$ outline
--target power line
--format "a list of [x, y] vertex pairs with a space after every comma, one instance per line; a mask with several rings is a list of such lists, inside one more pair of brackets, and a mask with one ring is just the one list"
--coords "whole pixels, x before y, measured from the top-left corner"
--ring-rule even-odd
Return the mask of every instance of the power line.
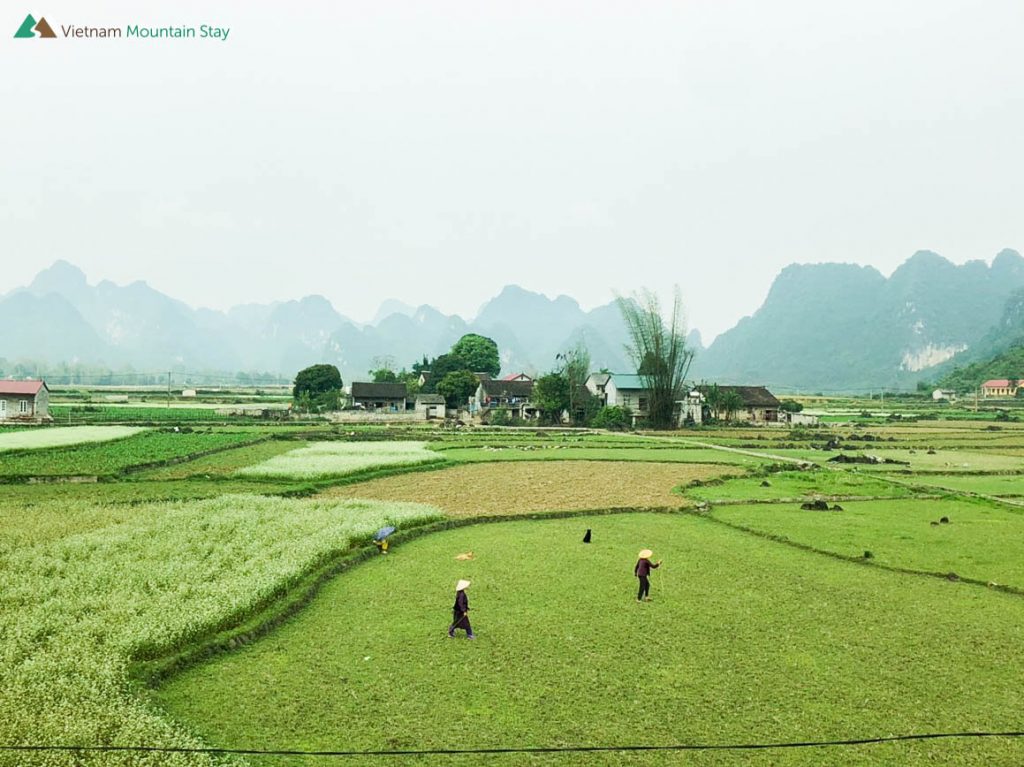
[[91, 752], [170, 753], [208, 755], [338, 757], [397, 757], [420, 756], [582, 753], [613, 752], [737, 751], [858, 746], [901, 742], [949, 739], [1015, 738], [1024, 737], [1024, 731], [987, 732], [983, 731], [928, 733], [831, 740], [715, 744], [711, 743], [655, 745], [567, 746], [504, 747], [452, 749], [443, 749], [337, 750], [268, 749], [204, 747], [33, 745], [0, 745], [0, 751], [21, 752]]

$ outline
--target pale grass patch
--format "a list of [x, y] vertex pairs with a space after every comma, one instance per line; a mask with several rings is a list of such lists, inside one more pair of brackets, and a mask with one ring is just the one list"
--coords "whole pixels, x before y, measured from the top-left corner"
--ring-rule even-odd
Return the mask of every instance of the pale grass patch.
[[[156, 746], [197, 746], [200, 741], [168, 720], [131, 691], [130, 662], [181, 649], [211, 632], [248, 616], [298, 583], [307, 572], [347, 549], [355, 537], [367, 536], [384, 524], [406, 525], [439, 517], [437, 510], [420, 504], [334, 500], [302, 500], [240, 495], [187, 503], [160, 503], [138, 506], [129, 520], [58, 539], [6, 551], [0, 562], [0, 743], [134, 744]], [[155, 754], [97, 758], [104, 764], [210, 764], [212, 759], [198, 755]], [[36, 764], [79, 764], [76, 755], [52, 754]], [[0, 764], [23, 764], [18, 754], [0, 758]]]
[[409, 466], [446, 460], [442, 455], [426, 448], [426, 443], [410, 441], [392, 442], [318, 442], [291, 451], [238, 471], [237, 476], [294, 479], [317, 479], [342, 476], [365, 470], [397, 466]]
[[18, 450], [50, 448], [109, 441], [129, 437], [146, 430], [140, 427], [116, 426], [72, 426], [70, 427], [42, 428], [27, 429], [6, 433], [0, 433], [0, 452]]

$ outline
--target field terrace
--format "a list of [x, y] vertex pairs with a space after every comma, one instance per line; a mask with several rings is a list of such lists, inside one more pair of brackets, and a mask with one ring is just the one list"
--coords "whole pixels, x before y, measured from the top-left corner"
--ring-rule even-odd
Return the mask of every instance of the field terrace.
[[[710, 429], [667, 435], [586, 433], [555, 430], [440, 431], [267, 426], [156, 428], [108, 442], [16, 451], [0, 457], [0, 548], [9, 562], [0, 579], [0, 656], [7, 660], [2, 741], [167, 746], [403, 748], [645, 744], [860, 737], [885, 733], [1024, 728], [1015, 703], [1024, 662], [1012, 649], [1024, 638], [1024, 508], [1024, 428], [1012, 423], [951, 421], [829, 426], [813, 429]], [[1013, 764], [1024, 762], [1017, 740], [957, 740], [889, 745], [869, 750], [771, 751], [755, 754], [692, 752], [694, 764]], [[343, 472], [248, 472], [253, 466], [288, 466], [313, 445], [418, 441], [437, 460], [391, 463], [349, 461]], [[472, 577], [481, 637], [469, 654], [439, 638], [454, 577]], [[632, 605], [632, 557], [645, 544], [665, 558], [652, 605]], [[558, 755], [563, 764], [662, 764], [671, 752]], [[212, 765], [209, 755], [124, 754], [87, 763]], [[390, 557], [373, 557], [368, 534], [389, 519], [403, 525]], [[79, 755], [11, 753], [0, 764], [80, 764]], [[863, 454], [908, 463], [835, 465], [830, 457]], [[47, 643], [89, 614], [89, 631], [72, 641]], [[136, 611], [129, 617], [99, 598], [108, 591]], [[475, 684], [451, 687], [451, 667], [466, 669]], [[549, 756], [502, 756], [508, 764], [534, 764]], [[259, 757], [252, 764], [299, 764], [301, 760]], [[174, 623], [200, 604], [199, 623]], [[596, 530], [591, 548], [578, 542], [587, 527]], [[473, 765], [477, 757], [450, 756], [445, 763]], [[96, 667], [75, 677], [83, 658]], [[666, 705], [636, 708], [651, 696]]]

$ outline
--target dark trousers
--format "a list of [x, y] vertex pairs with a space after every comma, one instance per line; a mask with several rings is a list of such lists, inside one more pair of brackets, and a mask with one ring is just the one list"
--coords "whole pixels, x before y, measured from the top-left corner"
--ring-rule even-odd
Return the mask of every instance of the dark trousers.
[[455, 609], [453, 612], [453, 622], [449, 628], [449, 635], [454, 636], [455, 631], [458, 629], [465, 629], [468, 636], [473, 634], [469, 620], [468, 613], [461, 613]]
[[637, 599], [641, 600], [649, 594], [650, 587], [649, 576], [638, 576], [640, 584]]

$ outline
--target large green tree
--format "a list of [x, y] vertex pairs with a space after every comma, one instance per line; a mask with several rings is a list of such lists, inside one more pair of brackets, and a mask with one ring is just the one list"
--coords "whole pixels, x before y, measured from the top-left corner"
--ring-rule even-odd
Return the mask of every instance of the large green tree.
[[314, 409], [319, 411], [336, 410], [341, 407], [342, 389], [343, 384], [340, 372], [336, 366], [328, 364], [318, 364], [306, 368], [298, 372], [295, 378], [293, 390], [293, 398], [298, 406], [307, 411]]
[[450, 355], [461, 361], [465, 369], [475, 372], [485, 372], [495, 377], [500, 371], [500, 361], [498, 347], [495, 341], [487, 337], [471, 333], [462, 336], [451, 348]]
[[567, 378], [569, 401], [567, 408], [573, 423], [585, 423], [596, 413], [599, 403], [585, 385], [590, 374], [591, 358], [587, 349], [581, 342], [572, 348], [555, 356], [562, 364], [562, 374]]
[[429, 376], [423, 390], [426, 393], [440, 393], [437, 387], [439, 383], [444, 377], [450, 373], [460, 371], [473, 372], [468, 370], [463, 360], [451, 354], [443, 354], [432, 360], [429, 370]]
[[445, 374], [436, 385], [436, 393], [445, 397], [447, 407], [452, 408], [464, 407], [467, 403], [468, 398], [475, 392], [479, 384], [478, 380], [471, 372], [464, 370], [455, 370]]
[[631, 342], [628, 350], [648, 394], [648, 423], [655, 428], [672, 428], [675, 424], [674, 417], [676, 402], [682, 400], [685, 392], [685, 378], [694, 354], [687, 348], [685, 323], [679, 289], [676, 285], [671, 312], [667, 318], [663, 317], [659, 300], [652, 291], [645, 289], [630, 298], [617, 297], [617, 303], [624, 319]]
[[532, 403], [541, 411], [543, 419], [550, 423], [559, 423], [563, 411], [570, 410], [570, 386], [566, 374], [556, 372], [542, 376], [535, 381], [531, 397]]
[[729, 389], [722, 393], [721, 398], [721, 409], [724, 410], [727, 420], [731, 421], [739, 410], [743, 407], [743, 399], [737, 391]]
[[720, 410], [722, 406], [723, 393], [717, 384], [712, 384], [707, 386], [702, 385], [701, 389], [704, 399], [704, 403], [708, 409], [711, 417], [717, 420], [720, 415]]
[[316, 364], [299, 371], [296, 375], [293, 390], [293, 396], [297, 401], [304, 392], [313, 397], [328, 392], [341, 390], [343, 384], [340, 372], [336, 366], [329, 364]]

